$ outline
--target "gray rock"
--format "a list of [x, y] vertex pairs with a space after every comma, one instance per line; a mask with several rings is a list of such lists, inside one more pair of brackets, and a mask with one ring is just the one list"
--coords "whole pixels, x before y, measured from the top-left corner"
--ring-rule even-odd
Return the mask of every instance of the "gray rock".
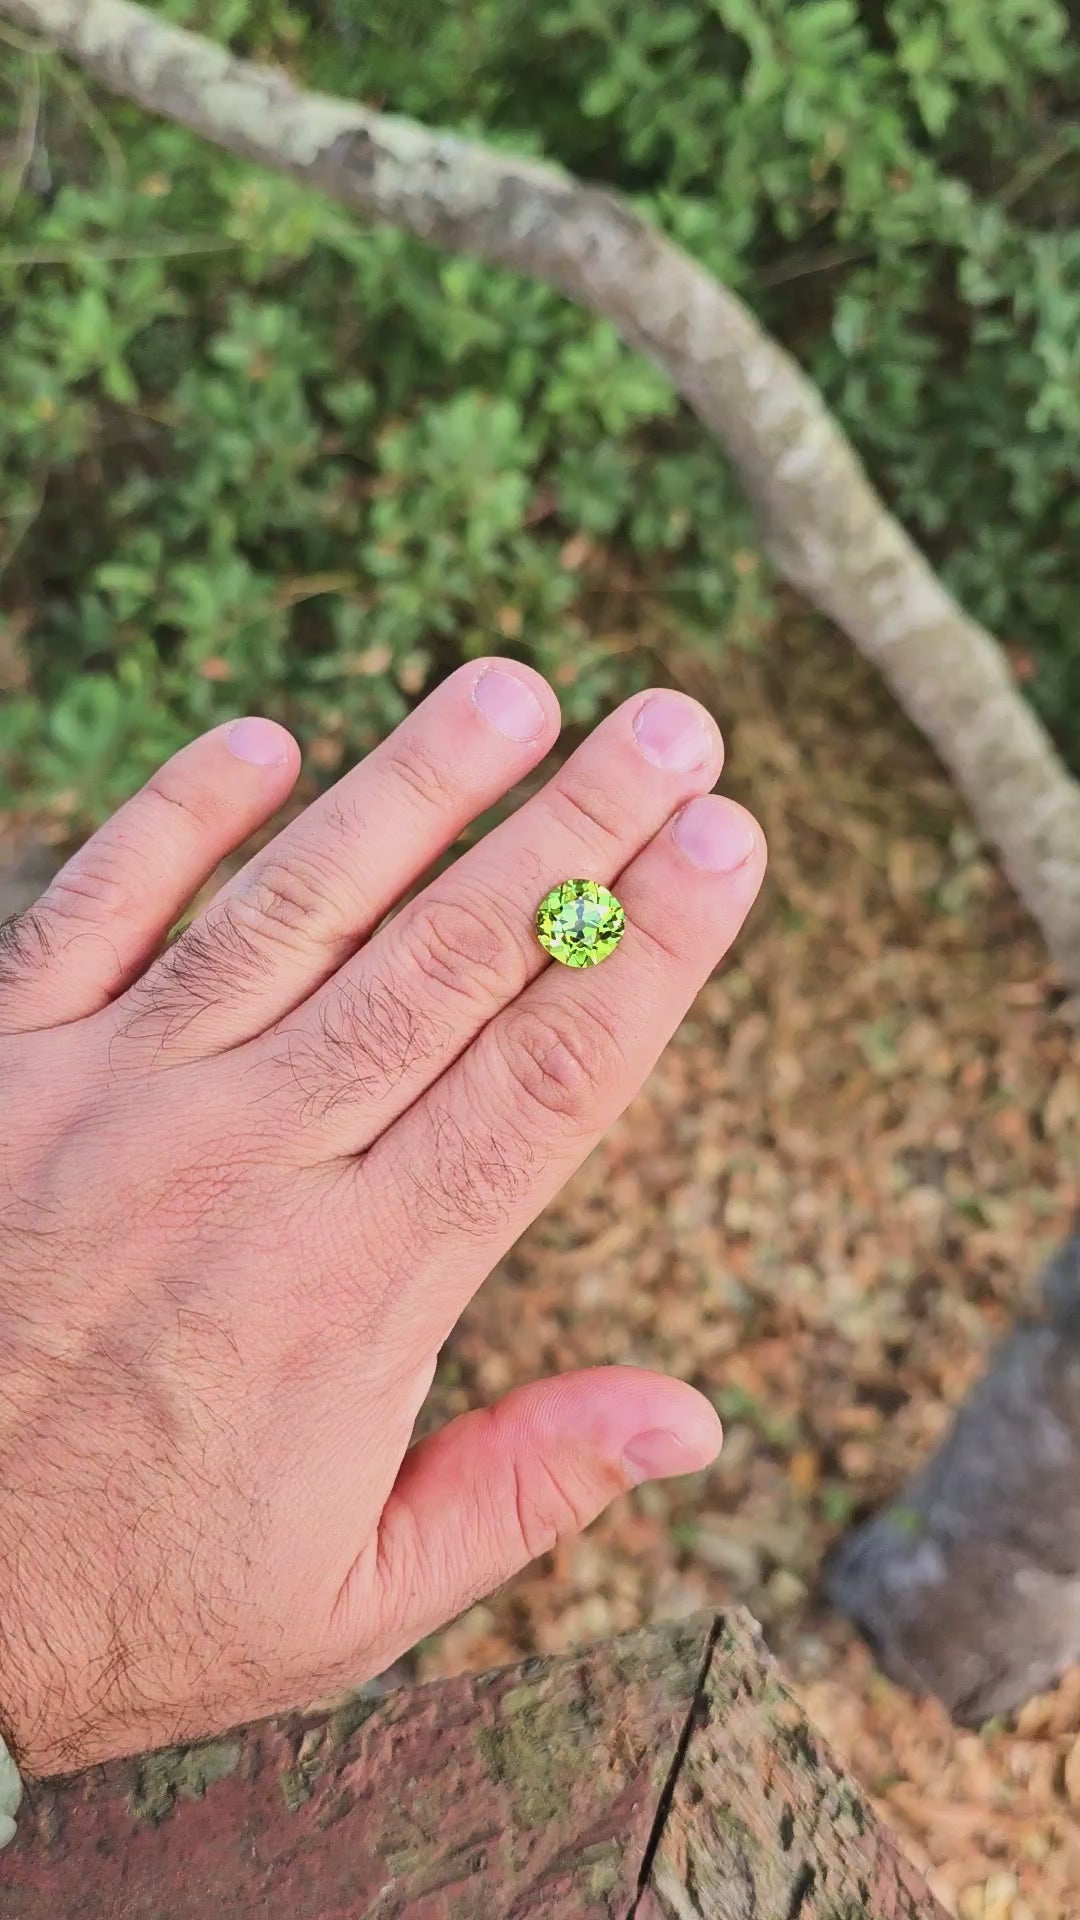
[[61, 863], [62, 857], [55, 848], [31, 842], [19, 851], [16, 859], [0, 866], [0, 922], [23, 910], [39, 898]]
[[1080, 1231], [1052, 1261], [1043, 1278], [1044, 1318], [1013, 1333], [961, 1409], [943, 1446], [894, 1503], [843, 1542], [825, 1573], [829, 1599], [863, 1632], [890, 1678], [918, 1692], [937, 1695], [957, 1720], [971, 1724], [1010, 1711], [1057, 1679], [1080, 1655]]

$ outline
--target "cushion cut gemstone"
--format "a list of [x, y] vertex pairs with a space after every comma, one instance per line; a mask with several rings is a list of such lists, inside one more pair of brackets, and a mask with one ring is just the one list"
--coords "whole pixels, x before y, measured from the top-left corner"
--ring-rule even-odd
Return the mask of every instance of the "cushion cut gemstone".
[[539, 941], [548, 954], [563, 965], [580, 968], [594, 965], [607, 958], [617, 947], [625, 929], [625, 914], [619, 900], [605, 887], [591, 880], [569, 879], [554, 887], [539, 904], [536, 916], [536, 928]]

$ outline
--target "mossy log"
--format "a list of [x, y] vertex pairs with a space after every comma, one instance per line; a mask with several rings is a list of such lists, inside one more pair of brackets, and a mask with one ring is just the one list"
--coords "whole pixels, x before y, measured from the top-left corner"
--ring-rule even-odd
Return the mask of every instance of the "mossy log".
[[732, 1613], [633, 1634], [581, 1653], [377, 1698], [360, 1692], [329, 1708], [264, 1723], [202, 1746], [158, 1753], [30, 1787], [15, 1842], [0, 1859], [0, 1913], [9, 1920], [198, 1920], [217, 1912], [238, 1920], [501, 1920], [944, 1920], [940, 1908], [808, 1726], [746, 1615]]

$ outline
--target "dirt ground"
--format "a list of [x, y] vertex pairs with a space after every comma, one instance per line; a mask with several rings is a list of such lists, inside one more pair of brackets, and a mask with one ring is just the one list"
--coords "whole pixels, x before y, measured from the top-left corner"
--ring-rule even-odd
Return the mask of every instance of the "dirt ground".
[[[1009, 1724], [966, 1733], [878, 1677], [866, 1652], [821, 1605], [816, 1583], [830, 1544], [926, 1457], [1080, 1204], [1080, 1005], [1066, 997], [1004, 882], [980, 851], [957, 797], [872, 675], [817, 626], [796, 618], [760, 653], [673, 674], [715, 710], [728, 738], [727, 788], [755, 806], [771, 841], [769, 888], [735, 957], [707, 988], [632, 1110], [487, 1284], [444, 1356], [424, 1422], [429, 1426], [545, 1371], [620, 1360], [669, 1369], [710, 1393], [726, 1420], [726, 1447], [715, 1469], [692, 1480], [638, 1490], [592, 1528], [421, 1648], [414, 1667], [426, 1677], [478, 1668], [738, 1599], [757, 1613], [813, 1715], [960, 1920], [1073, 1920], [1080, 1911], [1080, 1670]], [[34, 852], [8, 882], [5, 911], [43, 881]]]
[[771, 841], [770, 889], [735, 959], [709, 985], [633, 1109], [482, 1291], [443, 1360], [428, 1417], [438, 1420], [546, 1371], [619, 1360], [667, 1368], [710, 1393], [726, 1420], [726, 1447], [715, 1469], [691, 1481], [644, 1489], [423, 1649], [420, 1670], [431, 1676], [571, 1646], [639, 1624], [738, 1598], [756, 1612], [816, 1719], [961, 1920], [1062, 1920], [1080, 1913], [1080, 1672], [1010, 1725], [963, 1733], [877, 1676], [866, 1652], [822, 1607], [814, 1589], [829, 1545], [924, 1459], [1010, 1319], [1031, 1297], [1040, 1259], [1060, 1241], [1080, 1197], [1080, 1007], [1068, 1001], [1002, 879], [981, 854], [956, 796], [874, 679], [818, 629], [797, 622], [760, 657], [730, 656], [716, 672], [676, 675], [715, 710], [728, 738], [729, 789], [756, 806]]

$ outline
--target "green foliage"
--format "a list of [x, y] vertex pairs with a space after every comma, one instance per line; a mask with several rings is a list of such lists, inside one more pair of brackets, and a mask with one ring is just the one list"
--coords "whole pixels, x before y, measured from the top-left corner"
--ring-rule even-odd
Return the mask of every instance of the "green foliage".
[[[175, 128], [89, 95], [73, 72], [28, 45], [0, 42], [0, 333], [0, 672], [9, 687], [0, 721], [0, 802], [27, 788], [88, 823], [190, 732], [238, 710], [271, 710], [299, 729], [324, 769], [368, 745], [449, 665], [492, 648], [520, 650], [555, 678], [570, 718], [583, 721], [646, 670], [633, 642], [647, 584], [652, 632], [675, 620], [705, 647], [755, 636], [765, 608], [746, 511], [724, 462], [649, 365], [548, 290], [358, 223], [294, 184], [236, 163]], [[968, 605], [1013, 647], [1030, 691], [1080, 764], [1080, 489], [1079, 56], [1060, 0], [562, 0], [170, 0], [157, 9], [332, 88], [553, 157], [626, 190], [750, 301], [817, 379], [886, 493]]]

